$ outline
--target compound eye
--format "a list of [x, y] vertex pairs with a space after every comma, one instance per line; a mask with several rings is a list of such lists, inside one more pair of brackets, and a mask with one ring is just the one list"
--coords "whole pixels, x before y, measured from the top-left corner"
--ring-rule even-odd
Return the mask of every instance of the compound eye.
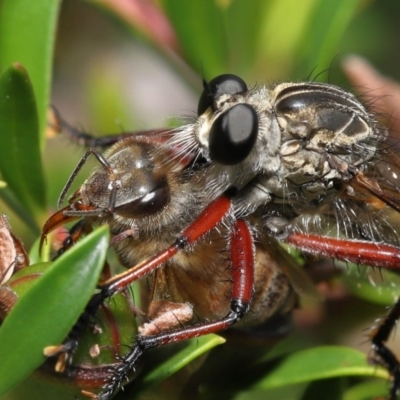
[[246, 83], [239, 77], [235, 75], [231, 74], [223, 74], [213, 79], [208, 83], [204, 82], [204, 89], [200, 97], [198, 105], [198, 116], [202, 115], [209, 107], [213, 106], [214, 100], [220, 96], [224, 94], [233, 95], [239, 93], [244, 92], [248, 90]]
[[257, 138], [258, 130], [258, 115], [252, 106], [242, 103], [233, 107], [218, 117], [214, 122], [210, 130], [209, 139], [209, 150], [211, 159], [225, 165], [234, 165], [239, 163], [245, 159], [250, 153], [253, 148]]
[[154, 214], [159, 211], [163, 208], [169, 203], [170, 199], [169, 187], [165, 181], [159, 187], [140, 198], [134, 200], [128, 203], [122, 205], [115, 208], [115, 211], [120, 215], [132, 218], [139, 218], [147, 216]]

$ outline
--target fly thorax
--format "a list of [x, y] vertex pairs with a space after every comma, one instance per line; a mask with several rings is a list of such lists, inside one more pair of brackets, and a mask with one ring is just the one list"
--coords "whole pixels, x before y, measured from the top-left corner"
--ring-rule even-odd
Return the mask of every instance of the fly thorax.
[[280, 169], [274, 177], [266, 176], [264, 180], [264, 186], [284, 202], [292, 202], [294, 198], [300, 203], [306, 203], [316, 199], [323, 200], [325, 193], [335, 190], [335, 186], [352, 178], [356, 169], [360, 169], [375, 156], [379, 137], [383, 134], [378, 130], [375, 122], [357, 99], [352, 95], [335, 86], [311, 82], [296, 84], [289, 83], [278, 85], [272, 93], [272, 101], [276, 114], [277, 120], [281, 128], [282, 140], [279, 151], [280, 161]]

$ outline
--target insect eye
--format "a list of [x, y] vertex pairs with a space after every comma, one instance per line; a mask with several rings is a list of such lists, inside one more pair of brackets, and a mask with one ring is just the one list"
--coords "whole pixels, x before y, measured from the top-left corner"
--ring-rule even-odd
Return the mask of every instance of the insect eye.
[[138, 218], [154, 214], [159, 211], [169, 203], [170, 199], [170, 195], [169, 188], [166, 182], [163, 182], [163, 184], [152, 191], [148, 193], [144, 196], [122, 205], [115, 208], [115, 211], [120, 215], [132, 218], [137, 217]]
[[258, 130], [258, 117], [256, 112], [252, 106], [242, 103], [231, 108], [216, 119], [211, 127], [209, 137], [209, 148], [211, 159], [225, 165], [234, 165], [239, 163], [245, 159], [250, 153], [253, 148], [257, 138]]
[[213, 105], [215, 99], [224, 94], [232, 95], [238, 93], [244, 92], [248, 90], [246, 83], [239, 77], [235, 75], [231, 74], [224, 74], [218, 76], [210, 81], [209, 83], [204, 82], [204, 89], [200, 97], [197, 111], [199, 116], [204, 113], [207, 109]]

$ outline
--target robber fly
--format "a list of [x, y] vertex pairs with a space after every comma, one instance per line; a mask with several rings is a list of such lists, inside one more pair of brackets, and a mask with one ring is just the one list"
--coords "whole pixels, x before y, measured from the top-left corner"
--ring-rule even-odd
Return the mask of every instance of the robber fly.
[[[53, 228], [73, 220], [79, 220], [64, 243], [64, 250], [92, 225], [108, 223], [113, 236], [112, 243], [123, 265], [129, 269], [101, 283], [99, 292], [93, 296], [85, 311], [63, 344], [57, 348], [60, 370], [66, 367], [77, 344], [81, 331], [106, 299], [144, 276], [151, 280], [149, 307], [166, 301], [184, 309], [188, 303], [193, 310], [187, 313], [184, 321], [167, 322], [164, 329], [153, 328], [142, 331], [99, 395], [90, 396], [103, 400], [111, 398], [145, 350], [226, 329], [234, 324], [243, 325], [260, 324], [274, 316], [290, 314], [297, 302], [296, 287], [291, 276], [294, 261], [281, 249], [279, 242], [290, 244], [307, 253], [373, 266], [398, 269], [400, 257], [399, 228], [396, 223], [400, 207], [399, 161], [385, 144], [386, 132], [353, 95], [333, 85], [312, 82], [283, 84], [250, 88], [236, 75], [224, 74], [206, 83], [198, 105], [198, 116], [194, 121], [174, 130], [162, 130], [95, 139], [64, 124], [72, 136], [91, 146], [69, 179], [60, 197], [61, 205], [75, 177], [91, 153], [102, 164], [70, 198], [69, 204], [51, 217], [44, 226], [42, 240]], [[390, 398], [396, 399], [400, 386], [400, 364], [384, 344], [400, 311], [398, 304], [372, 336], [373, 347], [381, 363], [387, 366], [393, 377]], [[163, 320], [163, 313], [150, 312], [150, 318]], [[103, 155], [93, 148], [111, 145]]]

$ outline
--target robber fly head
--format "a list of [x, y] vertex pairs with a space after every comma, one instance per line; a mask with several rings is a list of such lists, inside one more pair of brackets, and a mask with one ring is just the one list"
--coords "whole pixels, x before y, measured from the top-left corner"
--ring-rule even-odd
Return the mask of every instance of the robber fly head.
[[218, 187], [222, 191], [232, 186], [241, 189], [256, 176], [261, 177], [263, 189], [270, 195], [284, 198], [292, 191], [292, 187], [301, 187], [302, 195], [311, 200], [333, 188], [336, 182], [344, 182], [353, 178], [354, 174], [375, 156], [379, 139], [383, 137], [374, 120], [361, 103], [351, 94], [335, 86], [316, 82], [298, 83], [283, 83], [274, 87], [262, 86], [249, 89], [242, 80], [234, 75], [221, 75], [205, 84], [198, 106], [198, 117], [195, 123], [182, 127], [172, 139], [173, 143], [196, 152], [209, 161], [209, 186], [214, 190]]

